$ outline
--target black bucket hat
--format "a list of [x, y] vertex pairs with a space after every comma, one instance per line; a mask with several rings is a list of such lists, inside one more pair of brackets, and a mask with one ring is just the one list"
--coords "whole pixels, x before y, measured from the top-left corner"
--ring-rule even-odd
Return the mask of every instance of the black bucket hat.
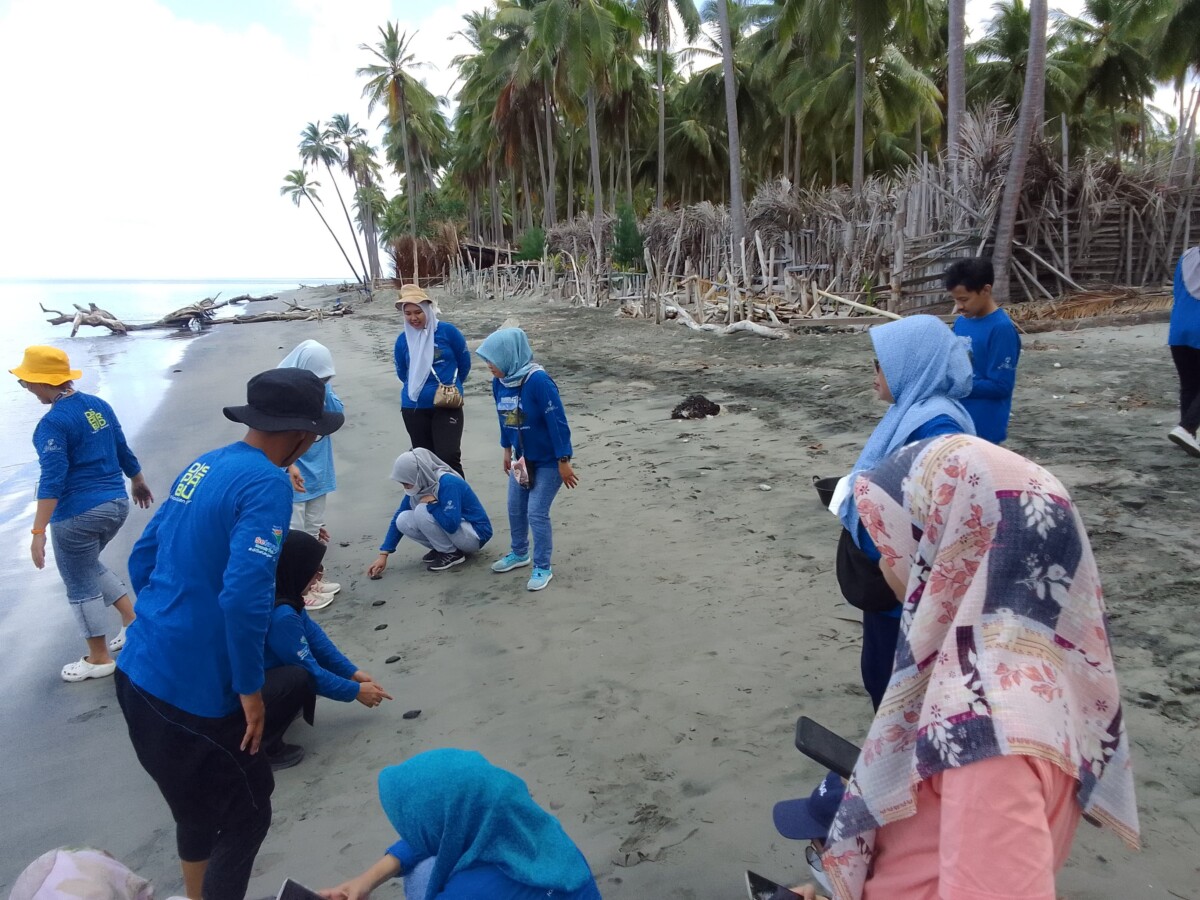
[[222, 410], [226, 418], [262, 432], [302, 431], [326, 436], [338, 430], [344, 424], [344, 415], [339, 412], [327, 412], [324, 407], [326, 389], [324, 383], [313, 372], [296, 368], [279, 368], [266, 371], [251, 378], [247, 385], [247, 405], [226, 407]]

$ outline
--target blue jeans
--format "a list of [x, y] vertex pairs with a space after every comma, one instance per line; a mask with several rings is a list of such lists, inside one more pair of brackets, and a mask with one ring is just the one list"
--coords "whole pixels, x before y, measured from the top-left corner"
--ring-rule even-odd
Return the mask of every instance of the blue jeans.
[[509, 477], [507, 504], [511, 538], [511, 548], [513, 553], [523, 557], [529, 554], [529, 534], [531, 529], [533, 536], [533, 562], [536, 567], [550, 568], [553, 545], [551, 524], [549, 514], [550, 508], [563, 482], [557, 464], [531, 465], [529, 467], [533, 475], [533, 486], [529, 489], [519, 486], [513, 478]]
[[106, 623], [106, 609], [129, 593], [124, 582], [99, 560], [100, 553], [116, 535], [125, 521], [129, 511], [129, 499], [122, 498], [107, 501], [71, 518], [51, 523], [50, 530], [56, 564], [67, 591], [68, 599], [84, 638], [101, 637], [111, 630]]

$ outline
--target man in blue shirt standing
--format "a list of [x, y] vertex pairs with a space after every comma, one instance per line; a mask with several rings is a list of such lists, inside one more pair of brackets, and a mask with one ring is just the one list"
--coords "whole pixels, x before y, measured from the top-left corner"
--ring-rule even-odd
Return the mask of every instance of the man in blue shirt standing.
[[342, 413], [325, 411], [325, 388], [318, 377], [305, 369], [273, 369], [249, 380], [246, 406], [224, 408], [224, 416], [249, 428], [243, 440], [200, 456], [174, 481], [167, 498], [134, 547], [128, 567], [138, 598], [138, 618], [131, 624], [115, 678], [117, 694], [138, 759], [160, 788], [177, 825], [177, 842], [187, 897], [217, 900], [244, 898], [254, 859], [270, 825], [273, 778], [265, 753], [259, 753], [265, 717], [262, 695], [265, 639], [275, 599], [275, 567], [292, 512], [292, 488], [284, 469], [344, 422]]
[[1168, 342], [1180, 381], [1180, 423], [1168, 434], [1168, 438], [1193, 457], [1200, 457], [1200, 443], [1197, 439], [1197, 431], [1200, 426], [1200, 247], [1192, 247], [1183, 254], [1177, 266], [1174, 281], [1174, 296], [1169, 329]]
[[974, 375], [972, 392], [961, 402], [970, 414], [978, 435], [996, 444], [1002, 444], [1006, 438], [1020, 350], [1020, 337], [1009, 315], [998, 306], [993, 296], [994, 268], [989, 258], [969, 258], [955, 261], [945, 271], [945, 287], [954, 301], [958, 317], [953, 326], [954, 333], [971, 340]]

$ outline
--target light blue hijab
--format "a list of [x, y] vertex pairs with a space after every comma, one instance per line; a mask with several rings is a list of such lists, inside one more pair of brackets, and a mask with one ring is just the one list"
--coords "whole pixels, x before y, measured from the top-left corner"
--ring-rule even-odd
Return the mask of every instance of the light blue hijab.
[[504, 373], [500, 380], [506, 387], [518, 387], [525, 376], [543, 368], [533, 361], [533, 352], [527, 337], [521, 328], [504, 328], [496, 331], [487, 337], [476, 351], [478, 355]]
[[587, 862], [556, 819], [534, 803], [522, 779], [489, 763], [480, 753], [455, 749], [437, 749], [418, 754], [404, 763], [383, 769], [379, 776], [380, 803], [391, 824], [420, 858], [436, 857], [426, 895], [427, 900], [437, 897], [454, 874], [487, 864], [498, 868], [510, 879], [530, 887], [567, 892], [577, 891], [592, 879]]
[[[958, 423], [963, 433], [975, 436], [976, 432], [971, 416], [958, 400], [969, 395], [974, 381], [969, 339], [955, 335], [951, 328], [934, 316], [916, 315], [873, 328], [870, 332], [875, 354], [894, 401], [872, 433], [854, 466], [851, 475], [874, 469], [882, 460], [907, 443], [910, 435], [924, 424], [940, 416], [948, 416]], [[839, 518], [857, 544], [859, 516], [852, 489], [840, 508]]]

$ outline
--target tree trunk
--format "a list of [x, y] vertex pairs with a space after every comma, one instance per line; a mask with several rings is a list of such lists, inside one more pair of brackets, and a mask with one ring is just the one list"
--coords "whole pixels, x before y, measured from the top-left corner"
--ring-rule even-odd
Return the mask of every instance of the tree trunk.
[[795, 134], [793, 163], [792, 167], [794, 183], [796, 185], [800, 184], [801, 174], [802, 153], [803, 135], [800, 120], [796, 118], [795, 125]]
[[556, 156], [553, 127], [553, 97], [551, 87], [547, 80], [544, 87], [545, 92], [543, 100], [545, 127], [548, 178], [545, 200], [545, 208], [549, 210], [547, 228], [551, 227], [557, 220], [556, 185]]
[[781, 159], [783, 177], [790, 180], [790, 153], [792, 116], [786, 116], [784, 122], [782, 160]]
[[503, 224], [502, 217], [502, 208], [495, 163], [489, 169], [492, 230], [492, 245], [497, 248], [501, 245]]
[[334, 240], [355, 277], [356, 281], [363, 282], [362, 278], [354, 268], [353, 264], [350, 259], [341, 243], [337, 238], [335, 233], [321, 212], [319, 208], [309, 195], [304, 195], [309, 201], [311, 206], [316, 212]]
[[523, 154], [521, 164], [522, 190], [524, 197], [524, 225], [526, 231], [533, 228], [533, 220], [532, 201], [527, 170], [527, 161]]
[[362, 253], [361, 246], [358, 239], [358, 235], [342, 196], [336, 179], [329, 164], [325, 162], [325, 167], [337, 195], [351, 234], [359, 261], [361, 270], [366, 274], [367, 266]]
[[626, 200], [630, 208], [633, 208], [632, 160], [631, 155], [630, 130], [630, 108], [627, 104], [625, 108], [624, 127], [624, 148], [626, 179]]
[[574, 138], [572, 137], [568, 149], [567, 186], [566, 209], [566, 221], [571, 222], [574, 218], [575, 214], [574, 210], [575, 188], [575, 153]]
[[949, 0], [947, 120], [947, 148], [955, 184], [957, 180], [957, 163], [961, 142], [962, 121], [965, 114], [965, 12], [966, 0]]
[[855, 85], [854, 108], [854, 139], [852, 169], [852, 190], [856, 195], [862, 190], [864, 179], [864, 133], [865, 59], [864, 40], [861, 21], [858, 21], [855, 39]]
[[1035, 116], [1040, 114], [1037, 96], [1044, 94], [1046, 44], [1047, 0], [1030, 0], [1031, 28], [1027, 70], [1020, 113], [1016, 128], [1010, 166], [1006, 176], [1003, 197], [997, 225], [993, 258], [995, 273], [994, 294], [998, 302], [1009, 302], [1010, 268], [1016, 220], [1021, 197], [1024, 173], [1030, 153], [1030, 146], [1035, 124]]
[[549, 229], [553, 223], [549, 219], [547, 212], [546, 198], [548, 193], [547, 186], [547, 178], [543, 145], [542, 134], [539, 128], [536, 116], [534, 116], [531, 122], [535, 138], [538, 156], [538, 169], [542, 190], [543, 212], [542, 219], [544, 228]]
[[658, 101], [658, 140], [656, 208], [662, 208], [664, 200], [665, 142], [665, 91], [663, 71], [663, 52], [661, 35], [655, 35], [654, 40], [657, 50], [656, 54]]
[[407, 134], [406, 115], [402, 108], [399, 118], [403, 156], [405, 171], [405, 188], [409, 220], [409, 227], [412, 243], [413, 265], [413, 284], [419, 284], [419, 261], [417, 241], [416, 202], [415, 194], [416, 192], [415, 181], [412, 174], [410, 151]]
[[731, 227], [735, 256], [739, 250], [745, 237], [745, 214], [742, 191], [740, 138], [736, 102], [737, 91], [733, 61], [732, 38], [730, 30], [727, 4], [728, 0], [716, 0], [722, 46], [730, 174], [729, 185]]
[[601, 221], [603, 214], [603, 185], [600, 166], [600, 151], [597, 122], [597, 106], [596, 89], [594, 84], [589, 84], [586, 94], [588, 126], [591, 163], [591, 179], [593, 190], [593, 220], [592, 227], [594, 248], [596, 255], [596, 271], [600, 271], [603, 252], [602, 243]]

